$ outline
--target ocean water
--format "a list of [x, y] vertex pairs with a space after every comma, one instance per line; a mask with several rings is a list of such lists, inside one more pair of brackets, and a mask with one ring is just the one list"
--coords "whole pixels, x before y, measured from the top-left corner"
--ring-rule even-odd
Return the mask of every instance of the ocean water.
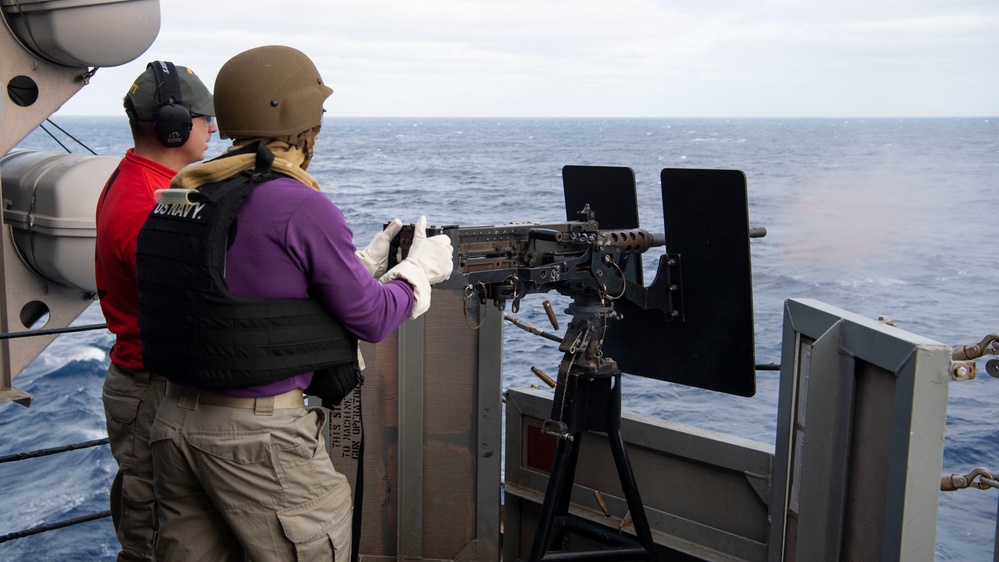
[[[748, 176], [750, 224], [767, 228], [767, 237], [751, 241], [757, 363], [779, 363], [783, 305], [786, 298], [813, 298], [868, 317], [888, 317], [903, 329], [953, 346], [974, 343], [999, 330], [999, 257], [995, 244], [999, 198], [999, 118], [921, 119], [343, 119], [327, 118], [311, 171], [345, 214], [361, 247], [392, 217], [411, 223], [424, 213], [432, 224], [500, 224], [512, 221], [564, 221], [561, 169], [566, 164], [630, 166], [637, 176], [641, 226], [653, 232], [663, 231], [659, 174], [666, 167], [740, 169]], [[104, 437], [105, 433], [100, 391], [112, 337], [98, 331], [64, 335], [15, 380], [15, 386], [36, 395], [31, 408], [0, 403], [0, 456]], [[107, 509], [107, 491], [116, 467], [106, 446], [0, 465], [0, 535]], [[778, 372], [760, 370], [754, 398], [729, 396], [637, 377], [624, 378], [625, 409], [772, 444], [776, 428]], [[986, 375], [981, 361], [976, 380], [951, 384], [942, 473], [966, 473], [978, 465], [998, 470], [999, 382]], [[943, 561], [992, 560], [998, 491], [970, 489], [941, 495], [935, 559]], [[109, 518], [0, 544], [0, 560], [113, 560], [117, 547]], [[554, 374], [561, 356], [552, 342], [505, 326], [504, 387], [536, 384], [531, 365]], [[100, 154], [119, 156], [130, 144], [126, 122], [116, 118], [63, 118], [55, 121]], [[550, 295], [525, 298], [519, 317], [541, 326], [547, 324], [540, 305]], [[21, 144], [22, 149], [62, 150], [38, 130]], [[92, 305], [76, 323], [102, 323], [100, 309]], [[655, 251], [645, 256], [646, 282], [654, 278]], [[208, 156], [220, 154], [227, 143], [215, 140]]]

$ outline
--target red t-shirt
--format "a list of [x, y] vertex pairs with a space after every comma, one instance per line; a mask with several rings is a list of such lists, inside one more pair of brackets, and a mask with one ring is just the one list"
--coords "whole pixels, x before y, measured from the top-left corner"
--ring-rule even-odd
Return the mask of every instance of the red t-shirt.
[[117, 338], [111, 350], [111, 360], [120, 367], [132, 371], [142, 371], [143, 365], [137, 312], [136, 243], [138, 234], [155, 203], [153, 195], [156, 190], [167, 188], [177, 172], [156, 162], [134, 154], [134, 149], [129, 149], [117, 168], [110, 177], [97, 204], [96, 215], [96, 254], [95, 264], [96, 284], [101, 307], [109, 329]]

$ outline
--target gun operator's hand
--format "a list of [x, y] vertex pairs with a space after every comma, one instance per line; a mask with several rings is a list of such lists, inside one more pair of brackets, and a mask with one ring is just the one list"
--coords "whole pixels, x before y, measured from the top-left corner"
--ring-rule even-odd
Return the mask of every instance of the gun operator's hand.
[[429, 309], [431, 297], [431, 285], [448, 279], [452, 270], [453, 247], [448, 236], [444, 234], [426, 238], [426, 216], [421, 216], [415, 225], [413, 241], [406, 258], [382, 276], [379, 280], [384, 283], [401, 278], [408, 282], [413, 289], [414, 301], [411, 318], [416, 318]]
[[380, 277], [386, 273], [391, 241], [398, 233], [402, 228], [402, 222], [399, 218], [395, 218], [387, 224], [385, 228], [374, 237], [372, 241], [367, 247], [355, 253], [362, 262], [367, 270], [375, 277]]
[[420, 265], [426, 274], [431, 285], [449, 279], [452, 269], [453, 248], [449, 237], [442, 234], [427, 238], [426, 233], [426, 216], [421, 216], [415, 226], [413, 242], [409, 250], [406, 261], [412, 260]]

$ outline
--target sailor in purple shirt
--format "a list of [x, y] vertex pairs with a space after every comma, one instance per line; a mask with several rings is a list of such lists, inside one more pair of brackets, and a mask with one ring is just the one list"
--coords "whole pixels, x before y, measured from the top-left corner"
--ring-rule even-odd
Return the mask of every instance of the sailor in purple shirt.
[[[328, 422], [325, 408], [304, 407], [304, 393], [315, 374], [298, 371], [325, 364], [336, 373], [358, 373], [357, 340], [380, 341], [408, 319], [422, 315], [430, 307], [431, 287], [451, 275], [453, 249], [447, 235], [425, 237], [426, 217], [418, 218], [408, 256], [386, 272], [390, 241], [402, 224], [394, 219], [364, 250], [356, 251], [346, 219], [307, 170], [322, 123], [323, 103], [332, 92], [308, 56], [287, 46], [264, 46], [239, 53], [223, 65], [214, 84], [219, 134], [234, 141], [227, 154], [178, 174], [142, 229], [139, 279], [143, 350], [169, 380], [150, 433], [158, 524], [155, 544], [157, 561], [282, 560], [348, 562], [352, 551], [352, 502], [350, 484], [331, 462], [321, 432]], [[197, 192], [201, 200], [185, 199], [176, 215], [161, 200]], [[257, 185], [245, 180], [247, 170], [268, 178]], [[222, 239], [230, 236], [222, 273]]]
[[[244, 203], [237, 216], [237, 224], [252, 224], [254, 228], [238, 228], [235, 240], [226, 255], [226, 278], [229, 289], [237, 295], [297, 298], [318, 298], [360, 340], [378, 343], [409, 317], [414, 304], [413, 289], [402, 277], [382, 284], [361, 262], [355, 252], [352, 233], [342, 213], [326, 195], [290, 178], [281, 178], [258, 185]], [[296, 388], [305, 389], [313, 377], [311, 372], [266, 385], [217, 392], [225, 395], [248, 397], [273, 396]]]

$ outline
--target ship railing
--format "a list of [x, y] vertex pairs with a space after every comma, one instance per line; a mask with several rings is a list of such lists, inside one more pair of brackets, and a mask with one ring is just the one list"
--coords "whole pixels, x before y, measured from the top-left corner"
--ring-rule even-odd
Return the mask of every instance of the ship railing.
[[[0, 544], [16, 539], [22, 538], [46, 532], [111, 516], [111, 510], [93, 513], [78, 517], [47, 524], [0, 536]], [[36, 458], [93, 447], [107, 445], [110, 439], [105, 438], [34, 451], [0, 456], [0, 464]]]
[[[54, 522], [0, 536], [0, 544], [13, 540], [104, 518], [112, 516], [110, 509], [69, 519]], [[0, 464], [37, 458], [109, 444], [109, 438], [105, 438], [27, 452], [23, 452], [0, 456]], [[0, 340], [18, 338], [79, 332], [106, 329], [106, 324], [92, 324], [50, 329], [39, 329], [10, 333], [0, 333]]]

